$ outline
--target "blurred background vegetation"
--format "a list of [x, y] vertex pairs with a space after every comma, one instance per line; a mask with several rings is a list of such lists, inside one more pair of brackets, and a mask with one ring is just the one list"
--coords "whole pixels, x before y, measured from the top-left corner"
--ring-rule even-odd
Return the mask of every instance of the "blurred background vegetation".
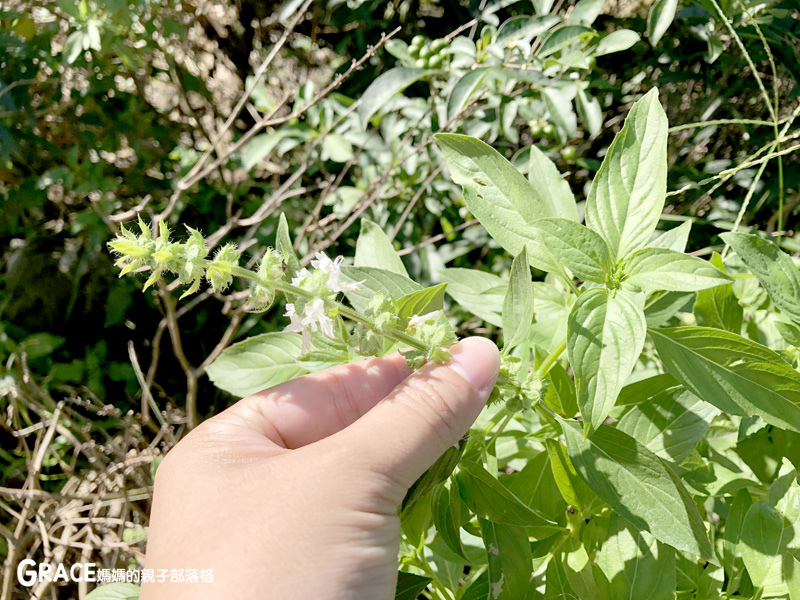
[[[351, 256], [364, 218], [376, 223], [391, 236], [412, 277], [424, 284], [438, 282], [441, 268], [480, 267], [505, 276], [511, 262], [467, 213], [459, 189], [448, 179], [431, 135], [442, 130], [479, 136], [525, 168], [532, 143], [551, 156], [580, 200], [632, 101], [657, 85], [671, 124], [669, 195], [663, 230], [694, 220], [690, 250], [706, 249], [718, 231], [739, 223], [774, 233], [788, 250], [797, 251], [793, 228], [800, 201], [794, 119], [798, 112], [800, 3], [744, 0], [580, 0], [336, 0], [272, 2], [14, 0], [0, 4], [0, 369], [0, 556], [5, 560], [1, 600], [25, 596], [11, 570], [21, 557], [90, 561], [121, 568], [141, 560], [153, 470], [164, 451], [191, 425], [235, 401], [210, 381], [205, 370], [226, 347], [250, 335], [283, 329], [281, 308], [255, 315], [244, 311], [245, 294], [204, 291], [179, 304], [175, 287], [162, 284], [141, 294], [142, 280], [118, 277], [105, 243], [136, 214], [202, 229], [212, 245], [235, 240], [252, 260], [273, 243], [280, 213], [286, 216], [298, 255], [307, 263], [316, 251]], [[460, 333], [497, 334], [490, 312], [482, 319], [458, 313]], [[43, 585], [36, 598], [75, 597], [71, 587]], [[537, 317], [558, 309], [541, 305]]]

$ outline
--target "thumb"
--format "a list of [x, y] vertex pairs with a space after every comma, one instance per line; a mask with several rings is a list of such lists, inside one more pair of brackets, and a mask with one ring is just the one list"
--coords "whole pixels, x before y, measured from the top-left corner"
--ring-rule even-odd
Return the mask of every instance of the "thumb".
[[336, 436], [348, 450], [357, 454], [371, 471], [384, 475], [391, 481], [399, 484], [398, 494], [403, 494], [425, 470], [431, 466], [447, 448], [453, 446], [468, 430], [484, 407], [497, 379], [500, 361], [498, 348], [486, 338], [474, 337], [463, 340], [451, 349], [452, 357], [447, 365], [430, 363], [407, 378], [364, 416]]

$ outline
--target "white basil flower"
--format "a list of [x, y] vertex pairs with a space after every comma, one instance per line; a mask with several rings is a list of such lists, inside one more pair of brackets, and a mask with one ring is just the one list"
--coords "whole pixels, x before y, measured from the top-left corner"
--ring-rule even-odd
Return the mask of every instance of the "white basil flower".
[[330, 338], [334, 338], [333, 320], [329, 317], [325, 308], [325, 302], [318, 298], [305, 305], [302, 316], [298, 315], [294, 304], [287, 304], [285, 316], [290, 317], [290, 323], [284, 330], [288, 332], [300, 332], [302, 335], [302, 351], [304, 354], [310, 350], [311, 344], [311, 333], [319, 330], [325, 335]]
[[327, 286], [331, 291], [338, 292], [346, 292], [358, 290], [358, 283], [364, 282], [352, 283], [341, 280], [341, 264], [343, 260], [343, 256], [338, 256], [335, 260], [331, 260], [324, 252], [316, 252], [316, 260], [311, 261], [312, 266], [328, 274]]

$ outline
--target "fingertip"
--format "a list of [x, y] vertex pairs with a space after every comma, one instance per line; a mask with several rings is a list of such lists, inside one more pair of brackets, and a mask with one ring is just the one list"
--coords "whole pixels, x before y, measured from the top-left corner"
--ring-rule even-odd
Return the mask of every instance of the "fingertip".
[[500, 354], [498, 348], [491, 340], [481, 337], [470, 337], [462, 340], [451, 349], [452, 357], [449, 363], [449, 367], [463, 378], [482, 396], [487, 397], [494, 386], [498, 376], [500, 364]]

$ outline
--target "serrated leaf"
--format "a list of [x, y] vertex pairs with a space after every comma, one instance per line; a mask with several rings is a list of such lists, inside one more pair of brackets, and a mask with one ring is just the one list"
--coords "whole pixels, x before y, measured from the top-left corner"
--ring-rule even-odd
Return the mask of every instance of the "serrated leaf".
[[[741, 332], [743, 317], [743, 309], [734, 293], [732, 284], [727, 284], [698, 292], [693, 311], [698, 325], [727, 330], [737, 334]], [[719, 254], [714, 253], [710, 262], [721, 270], [725, 269]]]
[[743, 568], [743, 562], [740, 555], [738, 546], [745, 517], [750, 507], [754, 502], [747, 488], [742, 488], [735, 496], [732, 501], [728, 500], [728, 517], [725, 523], [725, 532], [723, 542], [723, 565], [730, 581], [729, 588], [731, 593], [736, 592]]
[[658, 291], [649, 294], [645, 304], [645, 315], [648, 327], [659, 327], [664, 325], [679, 312], [685, 312], [689, 311], [696, 297], [696, 293], [688, 292]]
[[360, 233], [356, 245], [354, 267], [373, 267], [383, 269], [408, 277], [407, 271], [403, 263], [383, 229], [371, 220], [362, 217]]
[[346, 296], [356, 310], [363, 312], [367, 309], [376, 292], [381, 292], [384, 296], [395, 299], [400, 298], [413, 292], [421, 290], [422, 286], [405, 276], [385, 269], [370, 267], [342, 267], [341, 272], [345, 280], [352, 283], [361, 282], [358, 290], [346, 292]]
[[650, 534], [637, 530], [616, 515], [612, 515], [608, 536], [603, 542], [595, 560], [609, 582], [608, 598], [619, 598], [657, 600], [671, 600], [675, 597], [676, 579], [676, 566], [675, 551], [670, 546], [660, 543]]
[[384, 73], [372, 82], [362, 95], [362, 102], [358, 109], [358, 114], [362, 127], [365, 128], [374, 114], [380, 110], [392, 97], [406, 89], [410, 85], [437, 72], [436, 70], [396, 67]]
[[532, 573], [531, 547], [525, 529], [504, 524], [481, 519], [480, 524], [482, 536], [487, 552], [490, 593], [489, 597], [493, 600], [518, 600], [526, 596]]
[[732, 247], [759, 281], [773, 302], [797, 323], [800, 323], [800, 273], [790, 256], [781, 250], [773, 243], [753, 234], [736, 233], [730, 232], [721, 235], [724, 241]]
[[625, 382], [630, 375], [643, 347], [646, 331], [646, 322], [642, 311], [624, 292], [613, 296], [605, 289], [596, 288], [584, 292], [578, 298], [568, 318], [567, 350], [570, 364], [575, 374], [578, 402], [587, 435], [599, 427], [610, 413]]
[[561, 530], [559, 526], [525, 504], [507, 488], [480, 465], [463, 459], [459, 465], [459, 470], [456, 476], [459, 492], [467, 505], [475, 514], [485, 519], [495, 522], [527, 527], [535, 529], [542, 537], [553, 534]]
[[623, 265], [624, 278], [622, 282], [623, 288], [633, 291], [647, 291], [658, 290], [692, 292], [706, 289], [730, 282], [730, 277], [708, 262], [690, 255], [663, 248], [646, 248], [637, 251], [630, 255]]
[[534, 145], [530, 149], [528, 179], [534, 192], [539, 198], [539, 203], [549, 206], [549, 215], [578, 222], [578, 215], [575, 198], [567, 181], [563, 179], [552, 160]]
[[667, 153], [667, 118], [659, 102], [657, 89], [653, 89], [633, 105], [621, 131], [617, 134], [592, 184], [586, 204], [586, 225], [603, 236], [616, 260], [646, 245], [655, 229], [662, 210], [666, 191]]
[[658, 353], [667, 371], [697, 396], [730, 414], [745, 416], [759, 415], [765, 422], [782, 428], [800, 432], [800, 374], [773, 351], [757, 343], [730, 332], [704, 327], [679, 327], [650, 330]]
[[496, 275], [474, 269], [450, 268], [439, 271], [439, 276], [442, 281], [448, 283], [446, 291], [460, 306], [490, 324], [498, 327], [502, 327], [502, 317], [500, 313], [506, 292], [507, 285], [505, 281]]
[[547, 452], [539, 452], [528, 461], [521, 471], [505, 479], [508, 489], [520, 500], [525, 504], [551, 520], [556, 521], [563, 515], [567, 505], [561, 496], [553, 472]]
[[604, 284], [608, 275], [613, 271], [614, 263], [608, 246], [600, 235], [577, 222], [558, 218], [546, 218], [535, 221], [533, 225], [542, 240], [558, 259], [579, 278]]
[[236, 396], [244, 397], [307, 373], [308, 369], [298, 362], [297, 358], [301, 353], [301, 341], [299, 333], [275, 332], [253, 336], [226, 348], [220, 355], [206, 370], [210, 380], [219, 388]]
[[526, 340], [533, 320], [534, 308], [534, 291], [525, 248], [515, 258], [512, 264], [509, 283], [503, 304], [502, 320], [504, 336], [504, 349], [515, 347]]
[[607, 425], [600, 426], [590, 438], [584, 440], [579, 423], [562, 421], [570, 458], [578, 473], [593, 492], [617, 513], [638, 529], [649, 532], [659, 541], [711, 561], [713, 550], [696, 504], [676, 474], [658, 457], [628, 435]]
[[678, 464], [688, 456], [707, 431], [710, 421], [720, 411], [716, 407], [703, 401], [677, 383], [673, 386], [653, 395], [645, 401], [638, 404], [620, 419], [617, 428], [634, 438], [658, 456]]
[[647, 21], [647, 35], [652, 46], [656, 46], [673, 21], [675, 16], [678, 4], [678, 0], [656, 0], [650, 8]]
[[452, 134], [436, 134], [435, 139], [441, 150], [453, 181], [462, 187], [467, 206], [488, 232], [506, 251], [515, 256], [526, 246], [531, 266], [548, 271], [559, 271], [559, 264], [529, 225], [538, 218], [549, 217], [549, 208], [532, 189], [530, 184], [518, 170], [500, 154], [482, 141], [467, 136]]

